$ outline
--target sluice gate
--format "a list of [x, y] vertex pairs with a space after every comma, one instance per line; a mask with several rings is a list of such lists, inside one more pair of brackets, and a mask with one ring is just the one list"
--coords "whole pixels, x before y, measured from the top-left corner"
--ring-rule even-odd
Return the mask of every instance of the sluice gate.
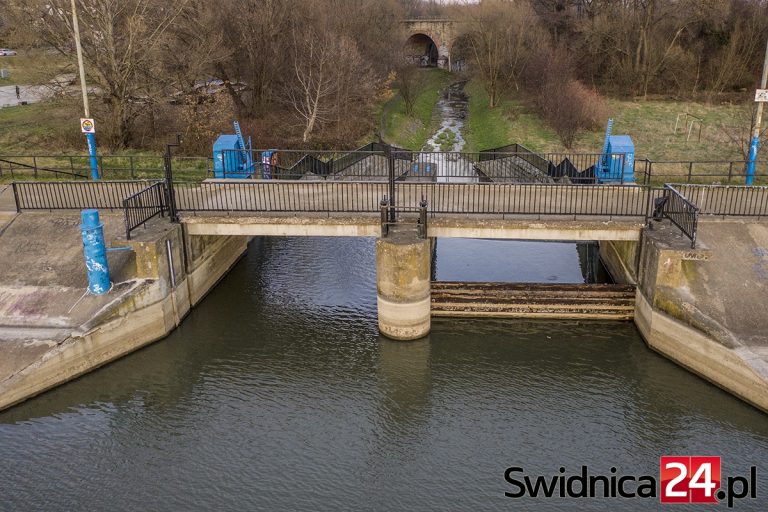
[[632, 320], [634, 316], [635, 302], [635, 285], [599, 284], [554, 284], [520, 283], [452, 282], [434, 281], [431, 285], [431, 313], [433, 317], [479, 317], [612, 320]]

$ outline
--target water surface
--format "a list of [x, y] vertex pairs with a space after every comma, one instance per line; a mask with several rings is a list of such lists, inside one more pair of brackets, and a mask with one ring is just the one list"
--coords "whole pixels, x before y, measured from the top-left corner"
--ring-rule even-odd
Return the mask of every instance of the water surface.
[[[3, 510], [545, 510], [656, 510], [657, 502], [622, 500], [513, 500], [505, 497], [504, 469], [512, 464], [553, 475], [561, 465], [577, 470], [583, 463], [605, 474], [614, 465], [624, 472], [656, 474], [661, 454], [722, 454], [725, 474], [742, 473], [753, 463], [765, 470], [768, 460], [768, 422], [764, 415], [646, 349], [632, 323], [546, 322], [486, 320], [436, 320], [427, 340], [401, 344], [378, 337], [372, 239], [271, 238], [254, 241], [248, 254], [169, 338], [0, 415], [0, 473]], [[470, 276], [462, 242], [438, 242], [439, 275]], [[564, 258], [554, 258], [538, 276], [556, 275], [558, 280], [579, 279], [578, 251], [562, 249]], [[536, 266], [513, 247], [495, 246], [471, 250], [490, 269], [494, 253], [533, 274]], [[766, 510], [763, 502], [745, 502], [738, 510]], [[761, 475], [759, 496], [768, 497], [768, 487]]]

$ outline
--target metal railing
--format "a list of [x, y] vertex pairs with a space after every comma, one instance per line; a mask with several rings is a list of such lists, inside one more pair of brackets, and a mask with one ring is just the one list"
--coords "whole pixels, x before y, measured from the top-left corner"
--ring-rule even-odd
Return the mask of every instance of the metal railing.
[[419, 237], [423, 239], [427, 238], [427, 202], [425, 198], [422, 198], [417, 207], [397, 207], [391, 204], [386, 196], [380, 201], [381, 233], [382, 238], [386, 238], [389, 234], [392, 226], [408, 224], [415, 226]]
[[670, 184], [677, 190], [697, 206], [701, 215], [748, 217], [768, 217], [768, 186], [707, 185], [685, 184]]
[[383, 181], [367, 182], [321, 181], [317, 182], [289, 180], [219, 180], [199, 183], [173, 182], [177, 211], [190, 213], [203, 212], [296, 212], [319, 213], [378, 213], [381, 198], [388, 194], [388, 183]]
[[[469, 182], [550, 183], [558, 182], [591, 184], [596, 183], [595, 167], [602, 158], [602, 154], [568, 153], [550, 153], [539, 155], [516, 145], [507, 152], [447, 152], [411, 151], [379, 144], [373, 144], [353, 151], [258, 150], [255, 154], [254, 178], [314, 181], [367, 181], [389, 179], [390, 166], [394, 167], [395, 179], [402, 181]], [[238, 150], [222, 151], [223, 169], [217, 172], [216, 178], [242, 177], [242, 170], [236, 167]], [[622, 183], [624, 159], [620, 159], [614, 168], [616, 182]]]
[[[411, 151], [374, 142], [352, 151], [337, 150], [329, 151], [277, 150], [276, 165], [262, 163], [263, 150], [254, 151], [255, 177], [263, 177], [266, 171], [276, 179], [331, 180], [365, 180], [388, 179], [386, 155], [388, 149], [395, 160], [399, 179], [414, 178], [431, 174], [442, 179], [476, 179], [480, 181], [512, 181], [520, 183], [541, 183], [555, 181], [590, 184], [596, 182], [593, 166], [601, 160], [602, 154], [564, 153], [537, 153], [517, 144], [474, 152], [429, 152]], [[745, 185], [747, 160], [666, 161], [637, 158], [635, 162], [635, 179], [637, 183], [661, 186], [666, 183]], [[87, 180], [90, 175], [89, 155], [1, 155], [0, 160], [0, 179], [21, 180]], [[164, 155], [99, 155], [98, 164], [102, 179], [111, 180], [158, 179], [163, 177]], [[173, 168], [177, 180], [198, 181], [214, 177], [213, 158], [173, 156]], [[754, 184], [768, 186], [768, 160], [757, 160]], [[234, 173], [241, 174], [237, 169], [227, 169], [225, 165], [223, 178]]]
[[32, 210], [75, 210], [91, 208], [114, 210], [122, 210], [125, 199], [145, 189], [156, 181], [148, 180], [136, 180], [132, 181], [61, 181], [13, 182], [12, 187], [17, 211]]
[[[69, 180], [88, 179], [90, 175], [89, 155], [2, 155], [0, 159], [0, 178], [7, 177], [14, 180], [42, 179], [47, 180]], [[162, 178], [164, 167], [164, 155], [99, 155], [97, 159], [101, 178], [107, 180], [129, 180]], [[209, 157], [195, 157], [173, 156], [173, 165], [178, 179], [200, 180], [213, 177], [213, 159]]]
[[[636, 160], [635, 173], [637, 182], [649, 185], [653, 184], [660, 185], [667, 183], [678, 183], [716, 185], [744, 185], [746, 181], [746, 170], [748, 161], [744, 160], [682, 161], [655, 161], [648, 159]], [[753, 183], [768, 185], [768, 160], [757, 160]]]
[[138, 192], [130, 196], [123, 201], [124, 218], [126, 234], [126, 238], [130, 240], [132, 231], [140, 226], [145, 226], [148, 221], [157, 216], [163, 216], [166, 209], [166, 190], [163, 182], [157, 182]]
[[653, 189], [641, 186], [489, 183], [443, 183], [398, 181], [394, 185], [394, 198], [388, 181], [349, 182], [339, 181], [322, 181], [310, 182], [290, 180], [217, 180], [197, 184], [185, 182], [174, 183], [178, 211], [190, 213], [203, 212], [298, 212], [321, 213], [379, 213], [381, 198], [387, 196], [389, 205], [396, 209], [412, 207], [426, 199], [432, 214], [563, 216], [576, 218], [585, 216], [606, 217], [630, 217], [647, 218], [652, 200], [662, 194]]
[[661, 212], [663, 217], [668, 219], [681, 230], [683, 234], [691, 240], [691, 248], [695, 248], [697, 235], [699, 212], [699, 208], [689, 200], [675, 188], [670, 185], [665, 185], [663, 191], [664, 192], [662, 209]]

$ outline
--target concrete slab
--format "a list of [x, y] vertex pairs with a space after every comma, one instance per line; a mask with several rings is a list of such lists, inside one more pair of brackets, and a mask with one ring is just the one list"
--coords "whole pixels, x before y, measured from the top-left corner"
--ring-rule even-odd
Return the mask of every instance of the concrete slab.
[[[56, 286], [86, 290], [87, 280], [82, 251], [82, 243], [79, 228], [80, 220], [78, 212], [54, 213], [45, 213], [24, 213], [19, 215], [0, 233], [0, 259], [3, 263], [0, 267], [0, 282], [5, 286]], [[119, 214], [102, 214], [106, 239], [111, 241], [123, 233], [123, 217]], [[131, 253], [127, 252], [112, 252], [108, 254], [110, 268], [116, 272], [131, 259]]]

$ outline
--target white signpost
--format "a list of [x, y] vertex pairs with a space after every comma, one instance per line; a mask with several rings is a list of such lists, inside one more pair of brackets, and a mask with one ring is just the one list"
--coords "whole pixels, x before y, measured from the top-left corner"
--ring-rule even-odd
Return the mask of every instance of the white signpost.
[[756, 92], [755, 97], [755, 101], [758, 102], [768, 102], [768, 89], [757, 89]]

